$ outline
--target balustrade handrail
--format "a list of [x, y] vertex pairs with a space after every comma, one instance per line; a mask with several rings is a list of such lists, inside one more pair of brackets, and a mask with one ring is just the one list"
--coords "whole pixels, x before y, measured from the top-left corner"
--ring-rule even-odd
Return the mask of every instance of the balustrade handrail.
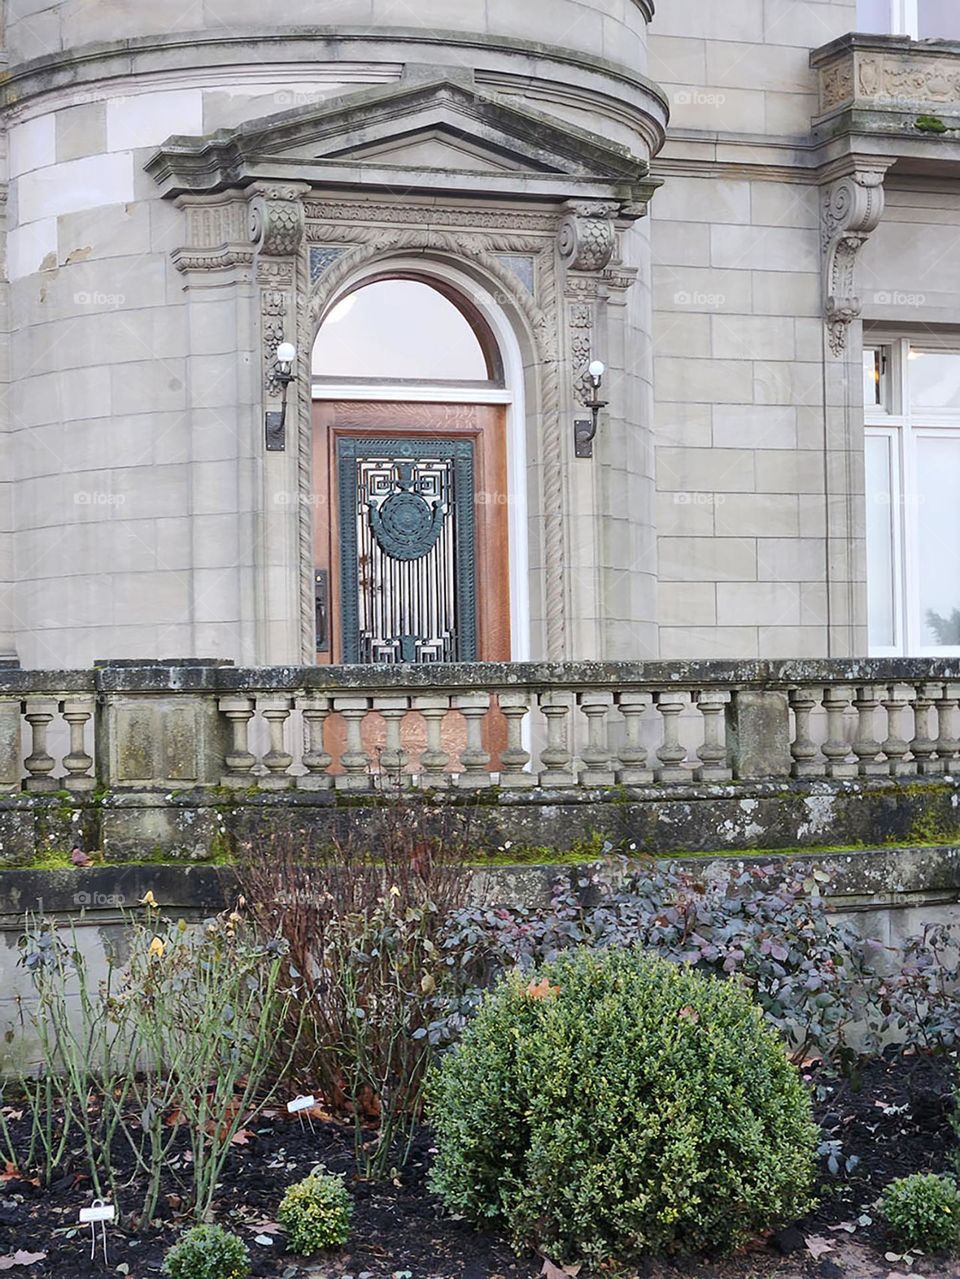
[[199, 693], [383, 691], [554, 689], [649, 687], [691, 690], [706, 688], [746, 688], [787, 690], [810, 685], [838, 685], [927, 680], [960, 680], [960, 658], [910, 658], [740, 659], [693, 660], [458, 663], [447, 664], [238, 667], [223, 663], [157, 662], [107, 664], [88, 670], [0, 670], [0, 696], [126, 692]]
[[177, 790], [192, 786], [266, 790], [369, 791], [379, 784], [501, 790], [630, 787], [742, 781], [960, 776], [960, 658], [831, 659], [482, 663], [408, 666], [236, 667], [222, 661], [122, 662], [96, 665], [91, 671], [0, 671], [0, 791], [17, 792]]

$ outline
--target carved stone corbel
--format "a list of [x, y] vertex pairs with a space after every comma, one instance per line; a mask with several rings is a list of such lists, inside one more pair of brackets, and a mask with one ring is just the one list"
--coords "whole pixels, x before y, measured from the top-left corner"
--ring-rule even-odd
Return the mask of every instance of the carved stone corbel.
[[265, 257], [293, 257], [298, 253], [304, 236], [305, 222], [304, 196], [311, 188], [306, 184], [292, 183], [283, 185], [254, 184], [249, 214], [250, 238], [258, 255]]
[[589, 272], [602, 271], [611, 262], [616, 244], [616, 218], [620, 210], [620, 204], [600, 201], [569, 201], [566, 206], [567, 212], [560, 225], [558, 235], [558, 248], [562, 262], [571, 270]]
[[832, 182], [822, 193], [822, 233], [824, 260], [825, 317], [831, 351], [839, 358], [845, 353], [850, 325], [861, 316], [862, 302], [856, 292], [855, 269], [859, 252], [879, 223], [883, 212], [885, 199], [883, 186], [885, 167], [857, 170]]

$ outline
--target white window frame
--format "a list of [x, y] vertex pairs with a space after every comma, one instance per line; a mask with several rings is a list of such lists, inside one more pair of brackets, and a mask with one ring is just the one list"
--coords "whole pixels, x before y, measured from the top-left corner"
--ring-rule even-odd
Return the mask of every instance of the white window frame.
[[870, 645], [871, 656], [960, 657], [960, 646], [932, 646], [921, 641], [923, 630], [920, 624], [920, 554], [917, 519], [911, 517], [917, 493], [917, 441], [924, 438], [960, 438], [960, 411], [923, 410], [918, 414], [912, 413], [908, 387], [910, 350], [942, 350], [960, 355], [960, 339], [954, 345], [885, 334], [864, 336], [864, 350], [882, 346], [889, 350], [889, 411], [874, 405], [865, 406], [865, 434], [890, 439], [892, 529], [894, 542], [893, 591], [895, 643], [893, 647]]
[[920, 39], [919, 30], [919, 0], [888, 0], [889, 14], [888, 34], [907, 36], [914, 40]]

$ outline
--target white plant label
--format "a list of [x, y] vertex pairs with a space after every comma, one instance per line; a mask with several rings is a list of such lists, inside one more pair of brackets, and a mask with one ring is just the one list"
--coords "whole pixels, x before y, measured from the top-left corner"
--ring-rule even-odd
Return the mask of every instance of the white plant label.
[[312, 1095], [297, 1098], [287, 1104], [288, 1113], [295, 1114], [312, 1108], [317, 1105], [316, 1098]]
[[114, 1221], [116, 1216], [115, 1206], [111, 1204], [95, 1201], [92, 1206], [79, 1209], [79, 1223], [83, 1224]]

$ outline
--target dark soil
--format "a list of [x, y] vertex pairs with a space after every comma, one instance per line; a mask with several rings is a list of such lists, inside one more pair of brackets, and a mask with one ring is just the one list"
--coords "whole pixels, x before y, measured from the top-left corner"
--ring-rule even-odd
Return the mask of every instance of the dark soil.
[[[445, 1215], [425, 1186], [430, 1157], [429, 1134], [421, 1132], [406, 1170], [394, 1179], [378, 1185], [353, 1180], [352, 1130], [338, 1122], [315, 1119], [313, 1130], [282, 1114], [269, 1114], [250, 1125], [251, 1137], [232, 1152], [219, 1205], [219, 1219], [245, 1237], [254, 1260], [254, 1276], [290, 1279], [308, 1273], [387, 1279], [408, 1273], [415, 1279], [528, 1279], [542, 1270], [540, 1260], [516, 1258], [504, 1243]], [[756, 1245], [749, 1253], [719, 1264], [690, 1262], [646, 1268], [647, 1275], [723, 1276], [768, 1275], [858, 1279], [906, 1268], [883, 1261], [887, 1245], [873, 1206], [882, 1187], [892, 1178], [916, 1171], [945, 1171], [956, 1143], [950, 1123], [955, 1063], [947, 1058], [891, 1055], [868, 1064], [857, 1079], [838, 1081], [812, 1076], [824, 1141], [840, 1143], [830, 1149], [840, 1166], [836, 1176], [823, 1169], [820, 1207], [797, 1227]], [[81, 1279], [120, 1273], [138, 1279], [159, 1275], [163, 1255], [182, 1229], [175, 1197], [162, 1203], [163, 1221], [139, 1236], [113, 1228], [108, 1231], [108, 1266], [90, 1260], [90, 1228], [76, 1226], [78, 1209], [91, 1201], [92, 1191], [86, 1176], [74, 1171], [45, 1190], [9, 1175], [0, 1184], [0, 1262], [18, 1249], [46, 1254], [44, 1259], [8, 1270], [14, 1279]], [[283, 1190], [319, 1164], [348, 1175], [355, 1201], [353, 1244], [334, 1256], [315, 1260], [315, 1271], [285, 1252], [275, 1215]], [[805, 1242], [811, 1238], [830, 1242], [834, 1251], [815, 1260]], [[924, 1260], [923, 1276], [956, 1274], [950, 1266], [936, 1268]], [[176, 1196], [173, 1170], [168, 1193]]]

